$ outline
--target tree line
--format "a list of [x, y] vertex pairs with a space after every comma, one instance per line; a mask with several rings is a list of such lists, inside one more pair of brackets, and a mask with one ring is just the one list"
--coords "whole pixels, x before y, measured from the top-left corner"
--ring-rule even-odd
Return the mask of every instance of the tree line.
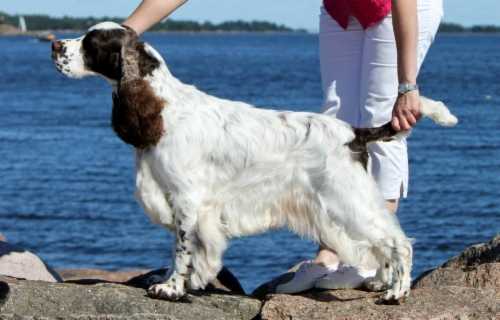
[[[284, 25], [263, 21], [229, 21], [220, 23], [204, 22], [200, 22], [185, 20], [178, 20], [168, 19], [152, 27], [151, 31], [191, 31], [195, 32], [208, 31], [233, 31], [266, 32], [270, 31], [279, 32], [304, 31], [290, 28]], [[27, 26], [30, 31], [53, 30], [86, 30], [91, 26], [103, 21], [112, 21], [120, 23], [125, 19], [117, 17], [101, 17], [97, 18], [93, 17], [51, 17], [47, 15], [24, 15]], [[0, 12], [0, 23], [5, 23], [17, 26], [18, 24], [19, 16], [15, 15], [10, 15]]]
[[[210, 31], [214, 32], [219, 31], [230, 31], [267, 32], [271, 31], [276, 32], [306, 32], [302, 29], [293, 29], [284, 25], [263, 21], [241, 21], [241, 20], [218, 23], [168, 19], [152, 27], [151, 31], [188, 31], [195, 32]], [[62, 17], [51, 17], [47, 15], [24, 15], [29, 30], [33, 31], [52, 30], [85, 30], [96, 23], [104, 21], [114, 21], [119, 23], [125, 19], [117, 17], [70, 17], [66, 16]], [[476, 32], [487, 33], [500, 32], [500, 26], [493, 26], [493, 25], [465, 27], [455, 23], [442, 23], [439, 30], [441, 32], [454, 32], [458, 33], [465, 32]], [[17, 26], [19, 17], [18, 15], [9, 15], [0, 11], [0, 23], [5, 23]]]
[[439, 28], [439, 32], [454, 32], [458, 33], [463, 32], [486, 33], [491, 33], [500, 32], [500, 26], [488, 25], [478, 25], [470, 27], [465, 27], [459, 24], [453, 23], [442, 23]]

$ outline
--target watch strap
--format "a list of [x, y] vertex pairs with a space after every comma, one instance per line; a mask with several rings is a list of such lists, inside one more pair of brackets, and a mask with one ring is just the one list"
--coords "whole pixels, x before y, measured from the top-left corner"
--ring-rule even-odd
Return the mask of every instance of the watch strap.
[[400, 83], [398, 87], [398, 93], [400, 94], [404, 94], [408, 92], [417, 90], [419, 89], [417, 84], [407, 83]]

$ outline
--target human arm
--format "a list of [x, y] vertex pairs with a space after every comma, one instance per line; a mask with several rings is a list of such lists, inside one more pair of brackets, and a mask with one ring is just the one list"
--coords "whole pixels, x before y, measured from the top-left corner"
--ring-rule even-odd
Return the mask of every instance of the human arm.
[[[404, 83], [416, 84], [417, 70], [418, 25], [417, 8], [417, 0], [392, 0], [392, 12], [394, 32], [396, 41], [398, 62], [397, 60], [399, 84]], [[394, 105], [392, 117], [392, 125], [395, 130], [408, 130], [414, 125], [420, 117], [420, 98], [418, 90], [414, 90], [403, 94], [399, 94]]]
[[123, 24], [133, 29], [139, 34], [143, 33], [155, 24], [159, 22], [163, 19], [168, 16], [179, 7], [184, 4], [188, 0], [143, 0], [141, 3], [127, 19], [125, 20]]

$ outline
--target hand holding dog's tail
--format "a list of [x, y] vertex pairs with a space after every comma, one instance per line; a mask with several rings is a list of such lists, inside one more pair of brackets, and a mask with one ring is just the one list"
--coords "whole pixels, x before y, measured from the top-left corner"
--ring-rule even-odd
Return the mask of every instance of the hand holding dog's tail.
[[[346, 145], [355, 153], [359, 154], [359, 160], [366, 169], [368, 159], [367, 146], [368, 143], [379, 141], [387, 141], [394, 140], [405, 137], [409, 134], [409, 130], [399, 132], [394, 129], [391, 122], [389, 122], [382, 126], [375, 128], [353, 128], [356, 137]], [[445, 104], [439, 101], [435, 101], [421, 96], [421, 113], [423, 117], [427, 117], [434, 121], [437, 124], [442, 126], [449, 127], [456, 125], [458, 121], [457, 117], [452, 114]]]
[[[397, 131], [393, 128], [391, 121], [382, 126], [375, 128], [354, 128], [355, 136], [355, 143], [365, 145], [371, 142], [396, 139], [400, 137], [408, 136], [409, 130]], [[439, 125], [447, 127], [452, 127], [458, 123], [457, 117], [453, 115], [444, 103], [423, 97], [421, 97], [421, 116], [429, 118]]]

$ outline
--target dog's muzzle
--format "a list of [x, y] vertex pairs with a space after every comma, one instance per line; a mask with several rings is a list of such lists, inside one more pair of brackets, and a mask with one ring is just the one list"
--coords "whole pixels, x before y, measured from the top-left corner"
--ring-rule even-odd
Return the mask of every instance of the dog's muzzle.
[[[64, 41], [58, 41], [58, 40], [52, 42], [52, 52], [51, 56], [54, 63], [58, 71], [63, 72], [64, 67], [69, 64], [68, 58], [66, 54], [67, 49], [63, 42]], [[69, 70], [64, 70], [67, 71]]]
[[58, 56], [62, 55], [64, 54], [66, 50], [62, 42], [60, 41], [53, 41], [52, 44], [52, 59], [54, 60], [58, 58]]

